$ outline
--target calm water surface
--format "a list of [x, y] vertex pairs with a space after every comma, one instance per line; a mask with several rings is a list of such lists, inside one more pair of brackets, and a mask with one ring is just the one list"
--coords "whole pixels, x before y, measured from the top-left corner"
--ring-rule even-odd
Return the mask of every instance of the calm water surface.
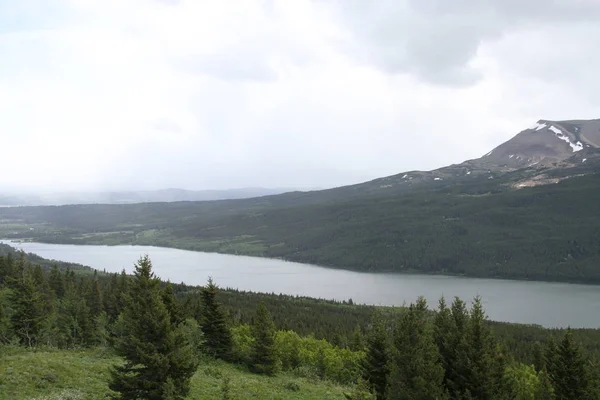
[[340, 300], [352, 298], [354, 302], [381, 305], [402, 305], [413, 301], [419, 296], [425, 296], [434, 307], [442, 294], [449, 300], [456, 295], [467, 301], [480, 293], [490, 320], [539, 324], [548, 327], [577, 327], [600, 328], [600, 286], [557, 283], [517, 281], [437, 276], [382, 273], [360, 273], [270, 259], [196, 252], [166, 248], [143, 246], [109, 246], [63, 245], [32, 243], [12, 243], [4, 241], [13, 246], [46, 258], [78, 263], [109, 272], [132, 271], [134, 263], [143, 253], [150, 256], [156, 274], [163, 279], [195, 285], [204, 284], [210, 275], [219, 286], [262, 292], [270, 292]]

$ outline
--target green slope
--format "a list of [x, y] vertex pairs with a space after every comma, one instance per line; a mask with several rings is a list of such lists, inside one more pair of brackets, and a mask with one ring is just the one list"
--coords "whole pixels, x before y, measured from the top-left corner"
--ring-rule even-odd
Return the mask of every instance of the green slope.
[[[67, 399], [72, 400], [93, 400], [104, 399], [111, 393], [108, 388], [109, 368], [121, 360], [105, 350], [28, 350], [23, 348], [0, 346], [0, 400], [18, 400], [22, 399], [49, 400]], [[344, 399], [344, 392], [351, 390], [330, 382], [317, 380], [309, 380], [288, 374], [281, 374], [275, 377], [260, 376], [246, 372], [243, 368], [221, 362], [207, 360], [202, 362], [192, 380], [192, 388], [189, 399], [220, 399], [223, 377], [230, 377], [230, 399], [295, 399], [299, 400]]]
[[[148, 244], [206, 251], [273, 257], [334, 267], [366, 271], [389, 271], [458, 274], [470, 276], [600, 283], [600, 190], [599, 159], [595, 158], [568, 168], [528, 169], [493, 175], [463, 176], [437, 182], [431, 180], [410, 187], [392, 184], [403, 180], [400, 176], [324, 191], [286, 194], [261, 198], [229, 201], [164, 203], [125, 205], [84, 205], [53, 207], [31, 207], [0, 209], [0, 237], [17, 237], [59, 243], [102, 244]], [[515, 190], [514, 183], [541, 177], [549, 179], [570, 177], [557, 183]]]

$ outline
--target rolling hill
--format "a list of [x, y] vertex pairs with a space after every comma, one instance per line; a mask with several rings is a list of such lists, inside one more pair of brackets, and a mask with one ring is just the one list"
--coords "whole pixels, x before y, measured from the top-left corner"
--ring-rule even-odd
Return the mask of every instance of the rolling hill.
[[600, 283], [600, 178], [599, 121], [553, 121], [541, 120], [483, 157], [431, 171], [411, 171], [359, 184], [320, 191], [294, 192], [249, 199], [197, 202], [152, 203], [117, 205], [78, 205], [54, 207], [25, 207], [0, 209], [0, 236], [60, 243], [105, 244], [148, 244], [206, 251], [273, 257], [334, 267], [366, 271], [386, 271], [454, 274], [470, 276]]

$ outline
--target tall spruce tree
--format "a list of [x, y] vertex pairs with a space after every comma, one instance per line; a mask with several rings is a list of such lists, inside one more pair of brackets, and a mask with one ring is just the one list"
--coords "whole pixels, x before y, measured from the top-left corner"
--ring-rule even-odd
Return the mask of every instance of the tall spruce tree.
[[162, 291], [162, 298], [165, 305], [170, 314], [171, 318], [171, 325], [175, 326], [179, 325], [185, 319], [182, 307], [178, 300], [175, 296], [173, 286], [169, 280]]
[[145, 399], [150, 400], [183, 399], [189, 392], [189, 381], [199, 365], [193, 350], [181, 330], [172, 328], [169, 313], [162, 300], [160, 282], [153, 274], [151, 262], [148, 256], [143, 256], [135, 266], [134, 277], [125, 300], [125, 308], [122, 315], [123, 333], [115, 342], [116, 353], [125, 359], [125, 363], [114, 367], [111, 372], [111, 380], [109, 387], [118, 394], [117, 398], [124, 400]]
[[468, 387], [470, 393], [474, 398], [484, 400], [492, 400], [498, 398], [502, 385], [501, 383], [504, 372], [504, 361], [498, 348], [498, 346], [489, 327], [486, 322], [487, 318], [483, 309], [481, 302], [481, 298], [478, 296], [474, 299], [470, 314], [469, 333], [468, 337], [469, 341], [469, 356], [471, 367], [470, 381]]
[[471, 380], [468, 337], [467, 333], [470, 321], [470, 317], [465, 304], [460, 298], [456, 296], [450, 308], [447, 307], [444, 298], [440, 298], [438, 311], [434, 320], [434, 324], [435, 340], [439, 350], [444, 370], [444, 385], [452, 399], [459, 399], [467, 396], [468, 386]]
[[375, 392], [377, 400], [381, 400], [385, 399], [389, 370], [389, 339], [384, 318], [377, 312], [375, 312], [372, 321], [371, 327], [367, 335], [366, 355], [361, 367], [362, 377], [368, 384], [371, 389]]
[[560, 400], [590, 399], [589, 394], [589, 385], [585, 359], [578, 344], [574, 342], [570, 327], [565, 334], [557, 349], [552, 370], [550, 375], [555, 392], [556, 398]]
[[13, 291], [11, 295], [11, 300], [13, 311], [11, 318], [11, 326], [14, 333], [19, 339], [20, 343], [31, 347], [37, 343], [47, 315], [45, 308], [44, 295], [41, 291], [35, 280], [31, 266], [21, 267], [22, 271], [20, 275], [14, 282]]
[[216, 298], [218, 288], [214, 283], [211, 277], [209, 279], [207, 285], [202, 288], [201, 294], [203, 307], [200, 324], [204, 337], [203, 351], [207, 354], [216, 358], [227, 360], [231, 359], [232, 343], [232, 338], [231, 333], [227, 326], [225, 317]]
[[278, 370], [278, 360], [275, 342], [275, 326], [271, 316], [263, 301], [258, 304], [255, 318], [252, 327], [253, 342], [252, 347], [252, 369], [257, 373], [269, 375], [275, 375]]
[[65, 293], [65, 289], [63, 276], [61, 272], [56, 264], [54, 264], [51, 269], [48, 279], [50, 288], [56, 297], [59, 299], [63, 297]]
[[443, 385], [444, 371], [440, 358], [439, 352], [434, 340], [431, 324], [427, 320], [427, 305], [425, 299], [421, 297], [416, 304], [411, 304], [406, 312], [401, 318], [396, 327], [394, 337], [394, 346], [391, 361], [391, 370], [386, 397], [391, 400], [439, 400], [449, 398]]

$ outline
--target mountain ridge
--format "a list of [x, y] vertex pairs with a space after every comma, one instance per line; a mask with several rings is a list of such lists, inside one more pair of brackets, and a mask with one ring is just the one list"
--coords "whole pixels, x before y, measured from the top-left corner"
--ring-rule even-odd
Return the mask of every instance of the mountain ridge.
[[[411, 272], [501, 278], [600, 283], [600, 150], [592, 145], [573, 152], [571, 146], [546, 126], [550, 147], [547, 156], [534, 165], [504, 165], [508, 155], [495, 161], [487, 156], [431, 171], [411, 171], [358, 184], [319, 191], [291, 192], [257, 198], [196, 202], [188, 202], [0, 208], [0, 237], [56, 243], [117, 245], [122, 244], [153, 245], [191, 250], [278, 258], [324, 266], [365, 271], [392, 272]], [[511, 146], [533, 132], [529, 129], [516, 136]]]

